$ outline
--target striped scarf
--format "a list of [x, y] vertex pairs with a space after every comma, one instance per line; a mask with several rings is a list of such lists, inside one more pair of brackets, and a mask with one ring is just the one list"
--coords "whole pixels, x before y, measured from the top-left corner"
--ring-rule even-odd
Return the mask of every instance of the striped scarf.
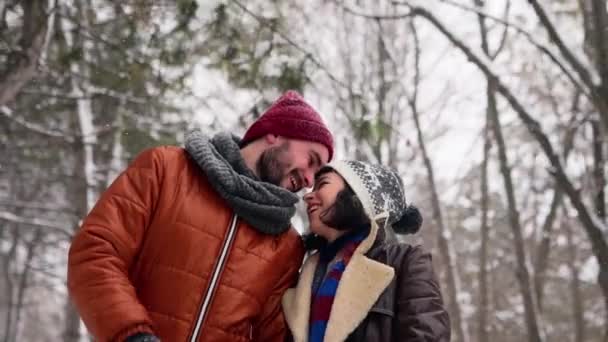
[[346, 234], [320, 250], [320, 261], [315, 273], [320, 273], [324, 275], [328, 262], [332, 260], [339, 251], [342, 251], [342, 258], [335, 263], [321, 282], [314, 282], [310, 316], [310, 321], [309, 342], [322, 342], [324, 338], [331, 310], [339, 283], [343, 273], [357, 247], [367, 236], [370, 231], [366, 230], [355, 234]]

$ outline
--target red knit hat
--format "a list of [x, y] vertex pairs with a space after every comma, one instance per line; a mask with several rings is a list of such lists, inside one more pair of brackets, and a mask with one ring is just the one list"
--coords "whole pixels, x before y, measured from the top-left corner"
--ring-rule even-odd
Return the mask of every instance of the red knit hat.
[[289, 138], [315, 142], [325, 145], [329, 151], [329, 160], [331, 160], [333, 155], [333, 136], [324, 124], [320, 116], [310, 105], [306, 103], [301, 95], [297, 91], [290, 90], [285, 93], [270, 106], [262, 115], [259, 119], [252, 124], [241, 141], [241, 145], [244, 146], [253, 141], [267, 134], [273, 134]]

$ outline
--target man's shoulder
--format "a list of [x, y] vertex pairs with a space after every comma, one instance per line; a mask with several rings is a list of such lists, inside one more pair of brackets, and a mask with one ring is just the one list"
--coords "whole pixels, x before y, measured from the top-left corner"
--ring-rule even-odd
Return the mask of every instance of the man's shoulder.
[[170, 145], [160, 145], [162, 146], [157, 146], [146, 149], [140, 154], [150, 154], [160, 156], [166, 159], [172, 159], [183, 158], [187, 156], [185, 149], [181, 147]]
[[169, 145], [163, 145], [148, 148], [142, 151], [136, 156], [135, 161], [148, 160], [153, 160], [162, 163], [165, 168], [169, 168], [173, 167], [180, 166], [188, 162], [189, 158], [187, 153], [185, 149], [181, 147]]
[[279, 236], [279, 245], [283, 252], [303, 258], [305, 252], [304, 243], [302, 237], [298, 231], [291, 225], [288, 230]]
[[294, 226], [290, 226], [288, 230], [285, 232], [283, 234], [284, 239], [295, 245], [301, 245], [303, 248], [303, 240], [301, 235]]

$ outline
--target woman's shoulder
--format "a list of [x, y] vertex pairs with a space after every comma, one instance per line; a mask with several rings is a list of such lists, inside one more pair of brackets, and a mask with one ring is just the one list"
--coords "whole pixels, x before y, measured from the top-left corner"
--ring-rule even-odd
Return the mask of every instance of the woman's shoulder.
[[406, 242], [390, 241], [377, 246], [370, 252], [368, 256], [373, 259], [391, 266], [396, 270], [406, 267], [410, 264], [416, 264], [423, 260], [431, 260], [431, 254], [422, 244], [411, 244]]

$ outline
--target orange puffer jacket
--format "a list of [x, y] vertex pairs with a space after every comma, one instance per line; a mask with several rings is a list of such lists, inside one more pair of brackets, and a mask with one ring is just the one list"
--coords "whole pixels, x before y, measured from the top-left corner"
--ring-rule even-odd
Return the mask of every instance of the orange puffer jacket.
[[157, 335], [163, 342], [178, 341], [284, 341], [286, 329], [280, 303], [284, 291], [295, 283], [304, 252], [300, 237], [293, 228], [278, 236], [265, 235], [234, 216], [227, 204], [211, 187], [202, 171], [183, 149], [175, 147], [159, 147], [143, 152], [102, 196], [83, 223], [70, 248], [68, 271], [68, 284], [70, 295], [90, 333], [99, 341], [124, 341], [126, 337], [138, 332], [148, 332]]

